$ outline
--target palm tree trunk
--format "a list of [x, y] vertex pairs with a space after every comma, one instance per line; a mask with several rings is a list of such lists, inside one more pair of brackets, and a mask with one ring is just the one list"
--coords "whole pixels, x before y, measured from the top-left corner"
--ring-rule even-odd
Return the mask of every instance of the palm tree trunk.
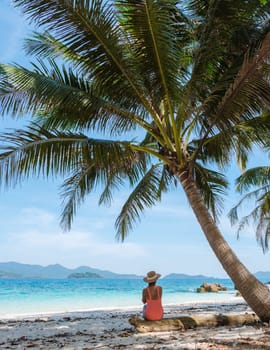
[[197, 187], [192, 177], [186, 169], [177, 174], [190, 204], [203, 231], [208, 241], [216, 256], [222, 265], [224, 269], [230, 277], [241, 294], [251, 308], [258, 316], [263, 321], [268, 322], [270, 319], [270, 293], [267, 287], [258, 280], [249, 271], [239, 260], [222, 235], [204, 203]]

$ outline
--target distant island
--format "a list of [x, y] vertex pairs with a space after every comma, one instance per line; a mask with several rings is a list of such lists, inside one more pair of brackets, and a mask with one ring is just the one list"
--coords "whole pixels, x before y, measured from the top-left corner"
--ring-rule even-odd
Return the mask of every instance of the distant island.
[[89, 279], [102, 278], [102, 276], [98, 275], [99, 274], [88, 272], [84, 272], [86, 273], [74, 273], [70, 274], [67, 278], [72, 279]]
[[17, 279], [21, 277], [19, 274], [7, 272], [0, 271], [0, 279]]

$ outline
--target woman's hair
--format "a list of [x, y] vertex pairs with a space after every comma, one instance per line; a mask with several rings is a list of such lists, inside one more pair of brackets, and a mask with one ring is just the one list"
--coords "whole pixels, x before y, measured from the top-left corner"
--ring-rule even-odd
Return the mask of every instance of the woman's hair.
[[148, 283], [149, 286], [154, 286], [156, 283], [156, 281]]

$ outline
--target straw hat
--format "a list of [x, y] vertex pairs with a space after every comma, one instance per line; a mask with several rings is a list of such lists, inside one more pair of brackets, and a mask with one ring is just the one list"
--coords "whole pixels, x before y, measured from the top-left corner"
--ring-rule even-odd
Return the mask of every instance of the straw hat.
[[152, 283], [156, 281], [161, 275], [157, 273], [154, 271], [150, 271], [149, 273], [148, 271], [146, 278], [145, 276], [143, 280], [148, 283]]

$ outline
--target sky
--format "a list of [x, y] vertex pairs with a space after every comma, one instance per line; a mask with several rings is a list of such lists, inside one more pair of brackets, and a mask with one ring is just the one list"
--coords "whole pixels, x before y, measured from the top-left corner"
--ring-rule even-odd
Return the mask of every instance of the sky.
[[[201, 274], [216, 277], [228, 277], [209, 246], [192, 212], [180, 187], [166, 194], [159, 205], [145, 211], [141, 221], [122, 244], [116, 240], [114, 222], [130, 190], [127, 188], [116, 194], [111, 207], [99, 207], [97, 194], [91, 194], [77, 212], [72, 228], [69, 232], [62, 232], [59, 223], [61, 209], [60, 186], [63, 179], [59, 178], [46, 179], [32, 179], [13, 189], [6, 190], [2, 188], [0, 192], [0, 262], [15, 261], [20, 263], [46, 265], [59, 263], [66, 267], [73, 268], [83, 265], [120, 273], [145, 275], [149, 270], [156, 270], [164, 276], [170, 273]], [[228, 196], [224, 198], [224, 212], [220, 219], [219, 226], [225, 238], [239, 258], [252, 273], [270, 270], [270, 253], [263, 254], [256, 241], [254, 227], [249, 227], [237, 239], [236, 228], [232, 227], [227, 216], [229, 209], [236, 204], [240, 197], [234, 192], [234, 179], [241, 174], [233, 164], [227, 173], [231, 186]], [[32, 58], [26, 56], [23, 50], [23, 39], [27, 37], [31, 31], [26, 19], [12, 4], [12, 0], [0, 0], [0, 63], [15, 63], [27, 66]], [[22, 128], [27, 122], [27, 115], [16, 121], [9, 116], [0, 116], [0, 133], [8, 131], [8, 128]], [[263, 165], [269, 161], [265, 155], [255, 152], [253, 156], [251, 165]]]

